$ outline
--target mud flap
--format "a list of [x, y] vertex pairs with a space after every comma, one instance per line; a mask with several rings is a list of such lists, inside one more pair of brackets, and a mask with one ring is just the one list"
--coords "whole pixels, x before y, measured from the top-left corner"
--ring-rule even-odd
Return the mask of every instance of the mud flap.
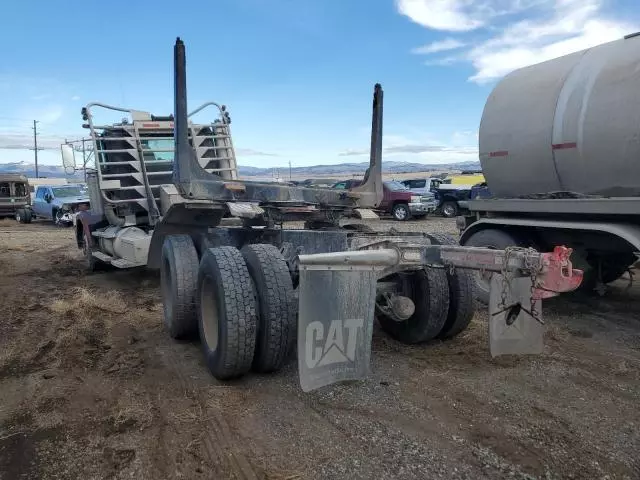
[[[543, 339], [544, 327], [541, 322], [535, 319], [527, 312], [531, 310], [531, 277], [512, 278], [507, 286], [504, 307], [502, 304], [503, 276], [496, 273], [492, 275], [489, 310], [489, 327], [490, 349], [492, 357], [508, 354], [524, 355], [529, 354], [542, 354], [544, 347]], [[541, 320], [541, 300], [536, 300], [535, 309]], [[516, 307], [519, 303], [521, 308]]]
[[300, 383], [303, 391], [307, 392], [324, 386], [343, 381], [364, 379], [369, 372], [376, 290], [377, 274], [373, 269], [342, 269], [315, 266], [300, 269], [298, 336], [298, 359]]

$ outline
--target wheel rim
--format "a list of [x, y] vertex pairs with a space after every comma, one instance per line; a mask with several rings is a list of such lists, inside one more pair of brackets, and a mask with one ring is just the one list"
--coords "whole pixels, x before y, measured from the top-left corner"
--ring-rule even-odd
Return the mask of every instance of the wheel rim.
[[[414, 286], [416, 276], [416, 272], [411, 273], [395, 274], [387, 278], [385, 281], [393, 282], [395, 285], [395, 293], [399, 295], [404, 296], [409, 298], [415, 302], [417, 291], [416, 293]], [[402, 322], [397, 323], [401, 323], [410, 321], [413, 315]]]
[[445, 205], [443, 209], [446, 216], [453, 216], [455, 212], [455, 210], [453, 206], [449, 204], [447, 205]]
[[403, 220], [406, 218], [407, 214], [406, 209], [403, 207], [400, 207], [396, 208], [396, 213], [395, 215], [398, 220]]
[[200, 299], [202, 327], [206, 343], [211, 350], [217, 349], [218, 341], [218, 325], [219, 321], [218, 310], [214, 296], [214, 284], [210, 276], [205, 276], [202, 282], [200, 293]]
[[21, 216], [18, 212], [15, 217], [16, 219], [16, 221], [21, 222]]

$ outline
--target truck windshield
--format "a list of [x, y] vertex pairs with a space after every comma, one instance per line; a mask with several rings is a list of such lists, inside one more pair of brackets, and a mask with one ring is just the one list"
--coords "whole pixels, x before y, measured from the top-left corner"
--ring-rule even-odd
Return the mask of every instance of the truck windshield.
[[[157, 160], [166, 160], [173, 161], [174, 155], [174, 143], [173, 139], [161, 139], [157, 140], [149, 139], [148, 140], [142, 139], [141, 142], [144, 150], [149, 152], [153, 154], [153, 157]], [[145, 152], [145, 158], [147, 158], [147, 152]]]
[[392, 191], [406, 191], [407, 187], [401, 183], [397, 181], [391, 181], [387, 182], [384, 182], [388, 189]]
[[15, 183], [15, 195], [18, 197], [23, 197], [27, 196], [27, 189], [25, 184], [23, 183]]
[[84, 191], [78, 186], [67, 186], [63, 187], [53, 187], [54, 196], [60, 198], [78, 196], [82, 196]]

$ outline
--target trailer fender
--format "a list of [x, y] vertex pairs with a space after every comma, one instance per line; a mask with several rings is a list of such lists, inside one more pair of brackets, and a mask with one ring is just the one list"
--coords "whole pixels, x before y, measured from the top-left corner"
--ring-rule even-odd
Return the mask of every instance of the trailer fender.
[[108, 222], [102, 214], [95, 213], [90, 210], [85, 210], [77, 213], [75, 217], [75, 237], [78, 248], [83, 249], [84, 239], [85, 238], [92, 240], [91, 232], [95, 231], [95, 230], [109, 226]]
[[635, 252], [640, 252], [640, 226], [631, 224], [612, 222], [594, 222], [564, 221], [555, 221], [535, 219], [501, 218], [485, 218], [477, 221], [470, 225], [462, 234], [459, 243], [462, 245], [475, 233], [481, 230], [492, 228], [517, 227], [527, 227], [566, 230], [587, 231], [604, 233], [618, 237], [628, 243]]
[[162, 250], [165, 236], [172, 234], [186, 234], [192, 237], [197, 249], [201, 242], [202, 236], [207, 234], [210, 229], [220, 224], [224, 211], [223, 206], [205, 202], [193, 203], [186, 202], [171, 205], [161, 221], [155, 225], [152, 236], [147, 259], [147, 268], [152, 269], [160, 269]]
[[167, 235], [174, 235], [185, 234], [191, 236], [195, 245], [202, 236], [206, 236], [208, 229], [206, 226], [186, 225], [180, 225], [164, 223], [158, 223], [153, 231], [147, 259], [147, 268], [157, 270], [161, 268], [162, 247], [163, 249], [164, 240]]

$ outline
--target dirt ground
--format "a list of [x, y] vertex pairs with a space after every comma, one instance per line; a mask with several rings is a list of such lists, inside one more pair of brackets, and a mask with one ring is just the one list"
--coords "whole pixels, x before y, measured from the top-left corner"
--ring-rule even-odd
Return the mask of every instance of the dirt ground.
[[[163, 330], [158, 276], [144, 271], [117, 271], [86, 275], [70, 231], [39, 222], [24, 226], [7, 219], [0, 224], [0, 479], [271, 479], [506, 478], [639, 479], [640, 470], [640, 288], [625, 289], [627, 283], [619, 281], [606, 299], [571, 296], [546, 301], [546, 352], [538, 357], [490, 359], [487, 348], [486, 313], [478, 313], [470, 329], [454, 340], [415, 347], [402, 346], [377, 329], [374, 333], [372, 374], [366, 381], [327, 388], [307, 395], [300, 390], [294, 360], [279, 374], [250, 376], [224, 385], [208, 375], [197, 343], [174, 343]], [[434, 218], [402, 225], [415, 229], [451, 229], [453, 225]]]

